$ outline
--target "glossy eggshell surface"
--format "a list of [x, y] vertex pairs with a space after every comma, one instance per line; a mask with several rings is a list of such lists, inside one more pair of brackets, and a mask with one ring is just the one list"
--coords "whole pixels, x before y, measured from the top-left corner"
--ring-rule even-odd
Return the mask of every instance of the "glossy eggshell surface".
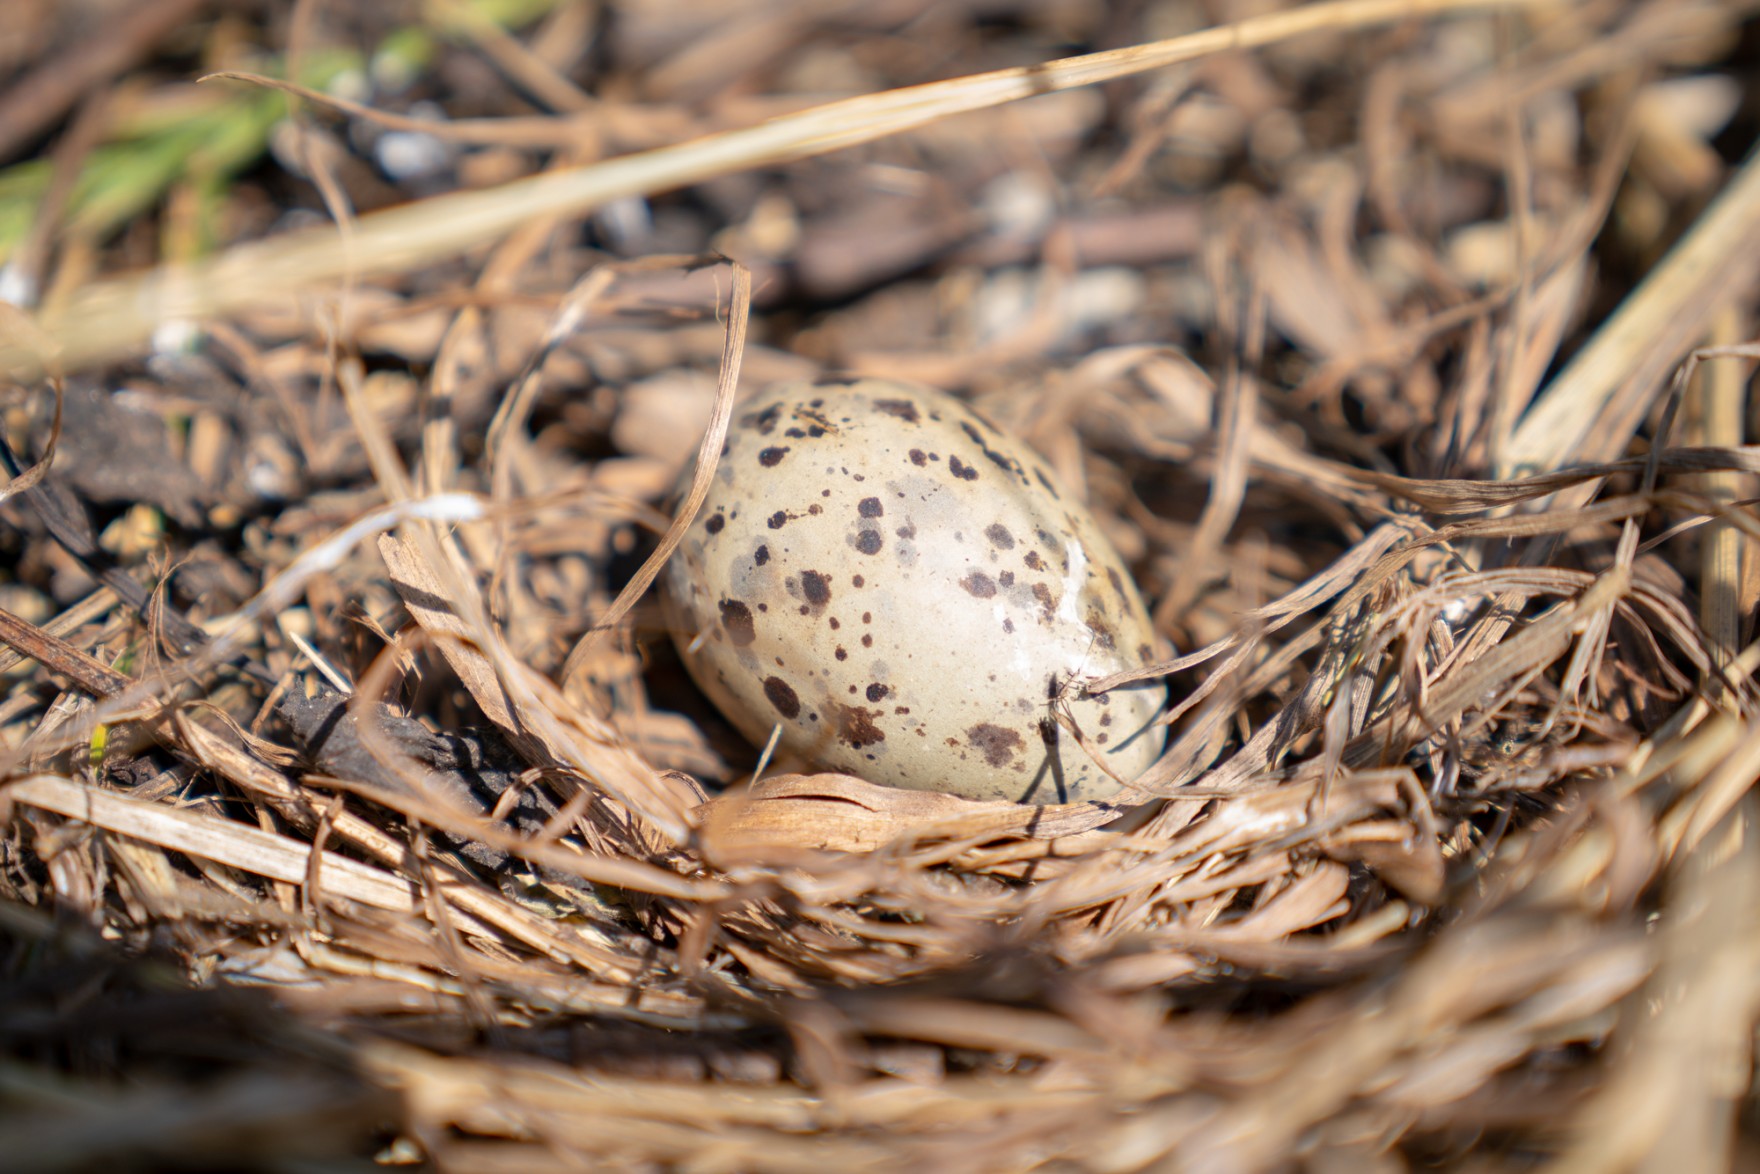
[[[665, 571], [669, 623], [693, 679], [747, 738], [761, 745], [780, 723], [783, 746], [816, 764], [884, 784], [982, 798], [1051, 804], [1107, 797], [1149, 765], [1162, 748], [1162, 730], [1151, 724], [1167, 697], [1161, 682], [1147, 682], [1086, 698], [1078, 684], [1155, 660], [1156, 644], [1148, 615], [1121, 560], [1085, 508], [1057, 483], [1042, 459], [945, 393], [909, 384], [867, 380], [775, 388], [737, 409], [708, 499]], [[1105, 771], [1053, 719], [1054, 703], [1072, 717]]]

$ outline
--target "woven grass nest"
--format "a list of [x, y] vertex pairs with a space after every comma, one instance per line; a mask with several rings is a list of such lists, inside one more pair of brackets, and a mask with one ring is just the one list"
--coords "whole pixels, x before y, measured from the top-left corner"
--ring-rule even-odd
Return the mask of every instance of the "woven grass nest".
[[[548, 171], [504, 158], [425, 200], [357, 214], [340, 135], [410, 130], [393, 115], [304, 92], [302, 168], [344, 230], [286, 230], [194, 262], [84, 281], [3, 320], [7, 433], [20, 465], [0, 509], [11, 567], [1, 583], [0, 1150], [21, 1169], [417, 1166], [474, 1171], [1726, 1169], [1757, 1159], [1752, 1039], [1760, 997], [1760, 845], [1755, 838], [1754, 449], [1746, 446], [1760, 168], [1732, 162], [1750, 5], [1665, 1], [1571, 4], [1493, 3], [1160, 6], [1114, 23], [1082, 6], [996, 6], [991, 23], [921, 5], [847, 24], [762, 8], [737, 30], [691, 8], [662, 19], [617, 7], [604, 96], [542, 71], [579, 5], [558, 5], [525, 43], [474, 42], [560, 113], [461, 112], [442, 143], [555, 151]], [[757, 757], [684, 678], [649, 588], [700, 496], [666, 500], [681, 467], [708, 478], [734, 405], [771, 382], [855, 372], [948, 387], [1038, 450], [1085, 499], [1132, 567], [1176, 658], [1164, 756], [1116, 802], [1031, 807], [896, 790]], [[782, 44], [820, 81], [852, 61], [881, 93], [825, 107], [776, 82]], [[902, 33], [978, 48], [968, 69], [871, 47]], [[1071, 40], [1131, 48], [1016, 68]], [[203, 340], [168, 347], [168, 320]], [[704, 184], [701, 205], [660, 195]]]

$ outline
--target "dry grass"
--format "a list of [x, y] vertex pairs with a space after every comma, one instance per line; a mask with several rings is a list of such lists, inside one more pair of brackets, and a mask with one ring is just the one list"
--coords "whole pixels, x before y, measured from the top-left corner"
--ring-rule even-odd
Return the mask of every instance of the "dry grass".
[[[95, 242], [65, 242], [37, 317], [3, 321], [15, 380], [7, 433], [39, 457], [70, 383], [53, 475], [5, 490], [12, 541], [0, 641], [14, 651], [1, 701], [0, 1149], [33, 1170], [122, 1163], [281, 1169], [346, 1157], [461, 1169], [960, 1170], [1722, 1169], [1756, 1159], [1752, 1034], [1760, 1018], [1754, 518], [1759, 452], [1745, 440], [1760, 164], [1728, 168], [1715, 147], [1750, 5], [1727, 3], [1342, 3], [1240, 16], [1219, 31], [820, 105], [802, 81], [846, 72], [904, 83], [954, 71], [911, 45], [941, 36], [985, 65], [1031, 56], [1073, 26], [1097, 41], [1120, 33], [1080, 4], [987, 31], [954, 10], [762, 7], [725, 21], [685, 4], [661, 20], [619, 8], [602, 94], [564, 76], [589, 5], [562, 4], [522, 40], [468, 23], [459, 35], [555, 113], [460, 110], [456, 138], [516, 178], [373, 212], [334, 113], [308, 112], [297, 156], [337, 228], [284, 234], [134, 276], [91, 278]], [[1167, 753], [1119, 802], [1036, 809], [885, 790], [846, 776], [789, 773], [740, 787], [756, 760], [685, 685], [645, 593], [706, 485], [737, 394], [773, 379], [842, 371], [912, 376], [957, 389], [1042, 450], [1116, 537], [1178, 656]], [[80, 394], [90, 372], [180, 423], [171, 441], [94, 443], [114, 421]], [[108, 508], [102, 555], [83, 560], [68, 503]], [[703, 221], [715, 254], [676, 256], [667, 213]], [[155, 473], [103, 498], [105, 462]], [[185, 318], [208, 332], [197, 354], [163, 346]], [[696, 459], [696, 489], [666, 513], [675, 471]], [[633, 200], [701, 182], [703, 203]], [[291, 36], [312, 37], [320, 5], [301, 5]]]

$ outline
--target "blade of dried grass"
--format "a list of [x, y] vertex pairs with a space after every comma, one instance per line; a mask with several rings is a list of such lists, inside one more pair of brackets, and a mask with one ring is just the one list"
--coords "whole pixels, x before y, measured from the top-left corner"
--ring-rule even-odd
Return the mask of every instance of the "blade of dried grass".
[[1695, 339], [1703, 334], [1710, 317], [1760, 275], [1760, 252], [1737, 244], [1760, 238], [1760, 152], [1755, 152], [1672, 250], [1540, 394], [1515, 431], [1500, 468], [1500, 477], [1547, 471], [1573, 459], [1598, 420], [1627, 408], [1623, 401], [1636, 395], [1648, 399], [1661, 375], [1680, 360]]
[[1628, 1001], [1624, 1011], [1626, 1041], [1605, 1085], [1577, 1117], [1574, 1144], [1552, 1168], [1566, 1174], [1622, 1169], [1733, 1169], [1734, 1115], [1745, 1099], [1753, 1052], [1753, 1026], [1760, 1013], [1760, 987], [1752, 977], [1760, 965], [1760, 854], [1754, 831], [1760, 808], [1750, 795], [1740, 814], [1721, 826], [1733, 844], [1728, 855], [1703, 851], [1687, 854], [1671, 883], [1658, 934], [1651, 939], [1658, 966], [1643, 994]]
[[[1736, 653], [1741, 631], [1740, 601], [1744, 547], [1741, 532], [1726, 523], [1713, 523], [1713, 528], [1702, 540], [1700, 576], [1700, 620], [1719, 676]], [[1739, 445], [1742, 439], [1745, 412], [1744, 371], [1735, 361], [1728, 361], [1706, 365], [1697, 384], [1700, 406], [1700, 440], [1707, 445]], [[1702, 488], [1706, 495], [1726, 505], [1740, 497], [1741, 477], [1728, 471], [1706, 475]], [[1729, 346], [1742, 341], [1742, 321], [1737, 311], [1728, 307], [1719, 316], [1712, 333], [1711, 344]], [[1727, 696], [1727, 690], [1716, 677], [1706, 683], [1716, 697]]]
[[[544, 173], [488, 191], [455, 193], [359, 218], [346, 242], [333, 230], [320, 230], [241, 246], [211, 261], [87, 287], [68, 300], [64, 310], [43, 326], [62, 348], [66, 365], [81, 366], [125, 354], [167, 321], [222, 317], [319, 283], [419, 267], [487, 243], [534, 217], [583, 212], [618, 198], [667, 190], [753, 167], [805, 158], [885, 137], [957, 114], [1055, 91], [1091, 85], [1215, 53], [1258, 48], [1316, 33], [1467, 12], [1549, 6], [1558, 0], [1335, 0], [1262, 15], [1188, 36], [845, 100], [744, 129], [577, 169]], [[35, 352], [4, 337], [0, 368], [22, 374], [36, 370]]]
[[565, 662], [562, 678], [565, 683], [582, 664], [598, 636], [616, 627], [653, 582], [688, 529], [707, 496], [731, 419], [750, 318], [751, 272], [738, 262], [730, 262], [734, 280], [730, 301], [728, 321], [711, 418], [698, 449], [691, 485], [658, 545], [607, 610], [578, 641]]
[[[444, 875], [449, 883], [441, 887], [446, 898], [463, 912], [542, 954], [624, 981], [632, 980], [635, 967], [600, 927], [577, 921], [564, 933], [461, 873], [432, 862], [427, 867]], [[175, 729], [197, 760], [247, 792], [269, 798], [283, 813], [309, 825], [317, 817], [307, 794], [270, 768], [183, 712], [173, 716]], [[409, 867], [409, 846], [358, 815], [344, 810], [328, 818], [333, 831], [387, 868], [401, 871]]]
[[[514, 657], [487, 618], [475, 586], [433, 542], [434, 556], [425, 559], [414, 545], [385, 534], [378, 545], [397, 591], [419, 626], [434, 638], [444, 657], [486, 715], [507, 733], [532, 761], [558, 763], [592, 784], [676, 844], [684, 843], [691, 832], [684, 816], [691, 802], [679, 786], [669, 785], [609, 725], [569, 704], [553, 683]], [[431, 568], [436, 560], [452, 572], [456, 590], [449, 591]], [[453, 602], [462, 597], [477, 619], [468, 622]], [[601, 855], [600, 861], [608, 866], [616, 862]]]
[[[161, 805], [111, 793], [58, 776], [38, 775], [9, 784], [3, 793], [13, 801], [40, 808], [110, 831], [273, 879], [304, 885], [310, 878], [313, 855], [308, 845], [239, 824], [169, 809]], [[399, 912], [417, 912], [420, 908], [409, 881], [333, 853], [322, 853], [320, 872], [324, 894]]]

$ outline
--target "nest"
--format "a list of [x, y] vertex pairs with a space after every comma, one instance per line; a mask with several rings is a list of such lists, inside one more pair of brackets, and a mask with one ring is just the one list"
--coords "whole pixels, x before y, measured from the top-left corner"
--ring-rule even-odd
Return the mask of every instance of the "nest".
[[[1354, 3], [1254, 15], [1167, 42], [1152, 38], [1205, 22], [1177, 3], [1114, 19], [1080, 5], [747, 14], [614, 10], [596, 92], [565, 78], [584, 5], [555, 4], [525, 42], [466, 19], [457, 34], [559, 114], [519, 117], [460, 82], [450, 122], [420, 122], [267, 80], [305, 101], [277, 155], [349, 229], [289, 231], [144, 275], [85, 279], [3, 325], [15, 475], [1, 507], [11, 566], [0, 597], [0, 897], [0, 1149], [27, 1170], [116, 1165], [279, 1169], [347, 1157], [466, 1170], [1252, 1170], [1728, 1167], [1751, 1155], [1760, 847], [1754, 838], [1753, 450], [1743, 446], [1760, 170], [1724, 158], [1754, 123], [1725, 71], [1753, 61], [1741, 3]], [[1028, 807], [893, 790], [794, 763], [768, 770], [685, 680], [648, 587], [698, 504], [738, 398], [770, 381], [846, 373], [913, 378], [956, 390], [1036, 448], [1091, 503], [1176, 648], [1167, 751], [1117, 802]], [[422, 130], [451, 152], [442, 195], [377, 212], [345, 146]], [[828, 106], [802, 96], [853, 76], [885, 92]], [[49, 190], [33, 264], [68, 213]], [[1132, 47], [1042, 65], [1070, 41]], [[167, 346], [165, 321], [200, 323], [201, 346]], [[958, 46], [957, 68], [887, 36]], [[669, 511], [667, 489], [696, 460], [696, 491]]]

